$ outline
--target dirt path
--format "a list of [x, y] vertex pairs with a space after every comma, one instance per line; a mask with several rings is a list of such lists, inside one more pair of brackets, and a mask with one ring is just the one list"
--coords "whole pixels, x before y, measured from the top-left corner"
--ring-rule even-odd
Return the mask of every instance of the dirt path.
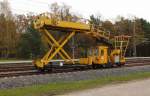
[[91, 89], [77, 92], [70, 93], [63, 95], [60, 96], [150, 96], [150, 79], [145, 79], [147, 80], [134, 81], [122, 84], [110, 85], [104, 87]]

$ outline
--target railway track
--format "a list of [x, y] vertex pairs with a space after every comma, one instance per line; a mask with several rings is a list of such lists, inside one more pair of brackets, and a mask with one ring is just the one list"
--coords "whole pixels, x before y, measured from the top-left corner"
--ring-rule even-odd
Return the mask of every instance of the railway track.
[[[53, 68], [51, 71], [47, 72], [41, 72], [37, 71], [33, 65], [29, 62], [20, 63], [22, 62], [16, 63], [10, 63], [12, 62], [4, 64], [1, 63], [0, 66], [0, 78], [9, 77], [23, 76], [32, 75], [48, 74], [57, 73], [65, 72], [80, 71], [85, 70], [89, 70], [88, 66], [87, 68], [85, 67], [79, 67], [81, 68], [76, 67], [62, 68], [64, 67], [57, 68]], [[150, 65], [150, 58], [146, 58], [142, 57], [143, 58], [127, 58], [127, 61], [124, 67], [142, 66], [149, 65]]]

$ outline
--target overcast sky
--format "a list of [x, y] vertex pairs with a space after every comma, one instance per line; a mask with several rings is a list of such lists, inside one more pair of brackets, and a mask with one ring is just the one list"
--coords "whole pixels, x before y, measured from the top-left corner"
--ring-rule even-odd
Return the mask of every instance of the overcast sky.
[[[76, 13], [81, 14], [84, 18], [88, 18], [90, 14], [101, 14], [104, 19], [110, 19], [110, 20], [114, 19], [119, 15], [126, 17], [130, 17], [130, 18], [134, 16], [141, 17], [147, 19], [149, 22], [150, 20], [150, 1], [148, 0], [7, 0], [10, 1], [11, 7], [12, 8], [14, 13], [23, 14], [24, 12], [24, 14], [28, 12], [32, 12], [39, 13], [48, 11], [49, 9], [48, 5], [49, 5], [54, 2], [63, 3], [67, 4], [68, 5], [72, 6], [72, 11]], [[1, 1], [3, 0], [0, 0]]]

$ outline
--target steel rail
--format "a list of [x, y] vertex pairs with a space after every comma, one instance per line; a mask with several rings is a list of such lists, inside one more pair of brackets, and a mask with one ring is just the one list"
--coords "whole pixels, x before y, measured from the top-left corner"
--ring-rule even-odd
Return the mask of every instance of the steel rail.
[[[79, 67], [77, 68], [78, 67], [73, 68], [73, 67], [68, 68], [68, 69], [63, 67], [57, 68], [53, 68], [51, 72], [46, 72], [42, 73], [37, 71], [36, 69], [35, 71], [34, 65], [30, 64], [32, 63], [28, 61], [23, 62], [25, 61], [18, 61], [20, 62], [15, 61], [14, 63], [14, 61], [12, 62], [8, 61], [10, 62], [5, 63], [7, 62], [2, 63], [1, 61], [0, 68], [0, 78], [6, 77], [21, 76], [32, 75], [47, 74], [57, 73], [66, 72], [79, 71], [81, 71], [85, 69], [90, 69], [88, 68]], [[132, 58], [127, 58], [127, 62], [124, 67], [140, 66], [150, 65], [150, 57], [134, 57]], [[61, 62], [64, 60], [54, 60], [54, 62], [58, 61], [57, 62], [61, 61]], [[22, 62], [24, 63], [21, 63]], [[19, 63], [21, 64], [18, 64]]]

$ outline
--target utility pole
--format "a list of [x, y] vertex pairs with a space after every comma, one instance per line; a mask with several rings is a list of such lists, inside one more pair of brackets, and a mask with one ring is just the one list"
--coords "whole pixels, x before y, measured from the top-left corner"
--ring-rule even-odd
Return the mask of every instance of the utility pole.
[[136, 47], [136, 17], [133, 22], [133, 56], [136, 57], [137, 56]]

